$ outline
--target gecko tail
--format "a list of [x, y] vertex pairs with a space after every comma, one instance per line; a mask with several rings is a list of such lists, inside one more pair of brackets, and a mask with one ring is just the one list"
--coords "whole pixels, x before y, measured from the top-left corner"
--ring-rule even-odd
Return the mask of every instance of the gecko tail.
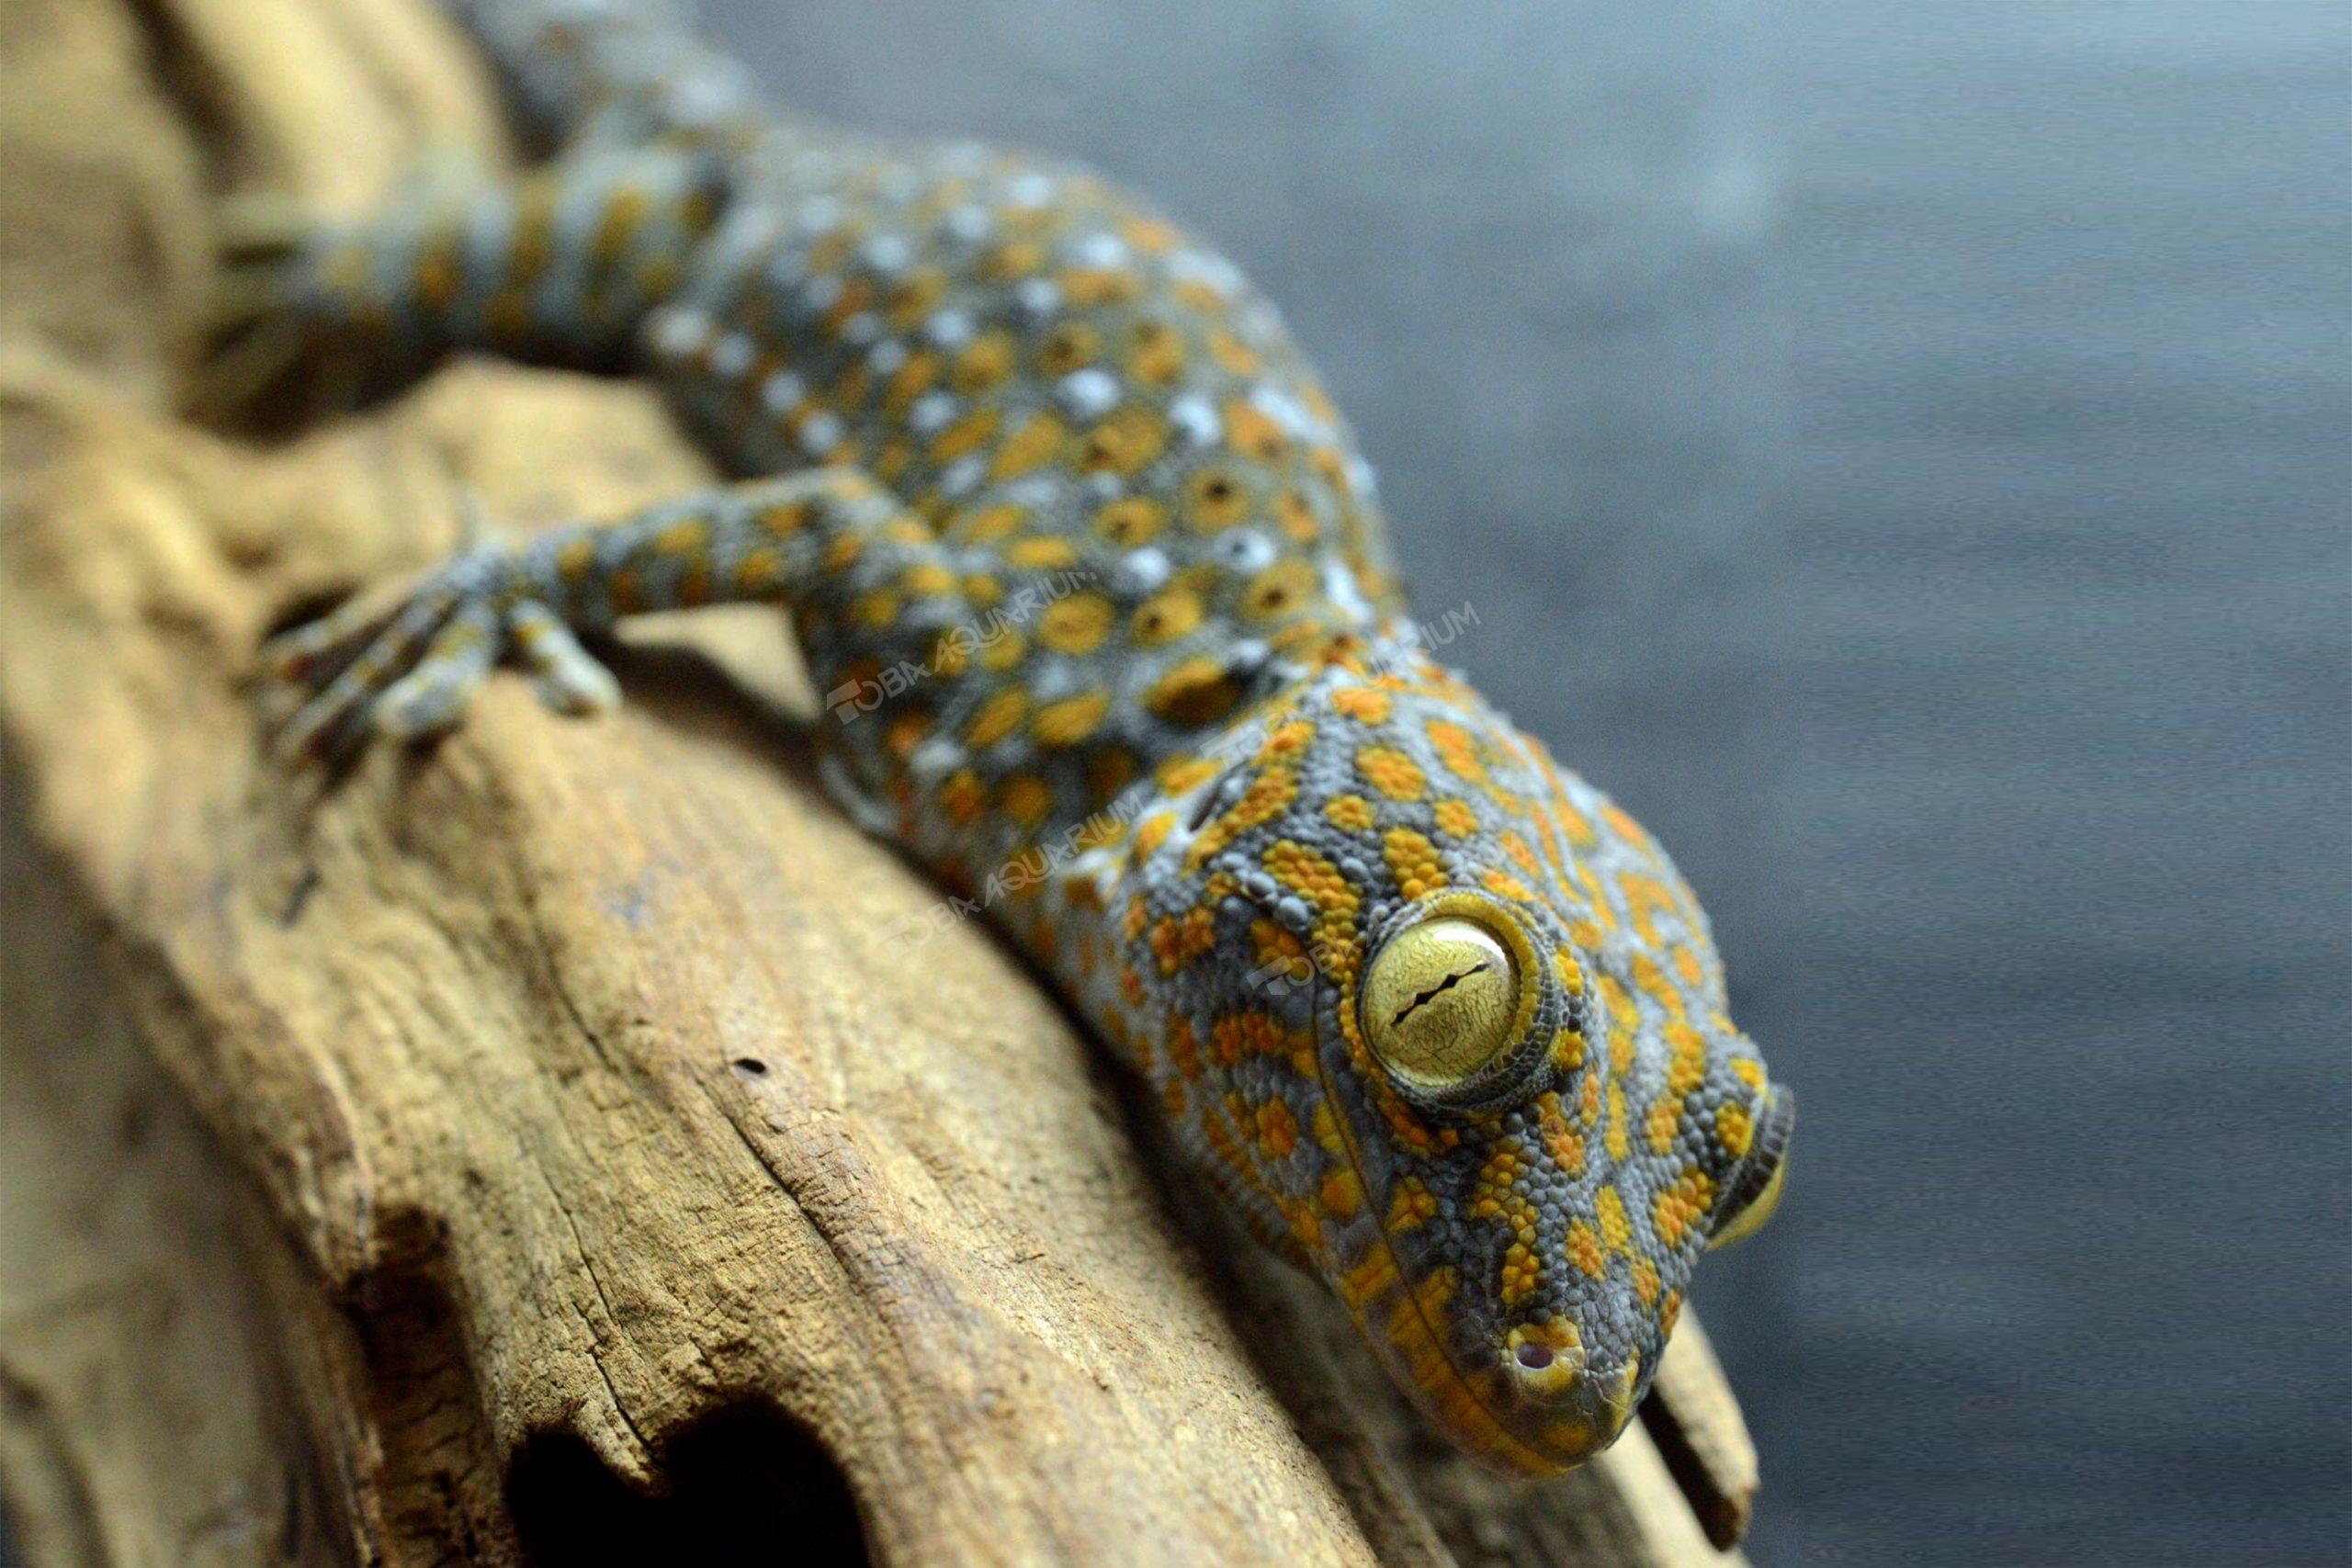
[[740, 63], [702, 40], [681, 7], [662, 0], [442, 0], [446, 9], [475, 38], [495, 65], [521, 129], [551, 148], [603, 134], [634, 141], [679, 135], [721, 138], [757, 120], [766, 108], [751, 75]]

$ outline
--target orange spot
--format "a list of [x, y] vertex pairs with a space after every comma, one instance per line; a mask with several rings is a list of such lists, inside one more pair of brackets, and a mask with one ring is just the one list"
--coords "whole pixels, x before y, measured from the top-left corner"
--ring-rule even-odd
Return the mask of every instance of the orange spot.
[[1613, 1184], [1601, 1186], [1595, 1201], [1602, 1243], [1611, 1253], [1629, 1249], [1632, 1231], [1629, 1218], [1621, 1194]]
[[1013, 504], [1000, 504], [980, 510], [965, 518], [957, 530], [960, 542], [978, 544], [995, 542], [1015, 532], [1027, 518], [1026, 509]]
[[1607, 1248], [1590, 1224], [1579, 1220], [1571, 1223], [1567, 1235], [1566, 1250], [1570, 1260], [1580, 1271], [1594, 1279], [1603, 1278], [1607, 1268]]
[[1058, 377], [1091, 364], [1100, 350], [1100, 334], [1093, 326], [1081, 321], [1063, 321], [1051, 330], [1039, 345], [1038, 361], [1040, 368], [1048, 376]]
[[1745, 1156], [1751, 1145], [1754, 1127], [1747, 1112], [1741, 1105], [1726, 1104], [1717, 1110], [1714, 1120], [1716, 1140], [1727, 1153], [1736, 1157]]
[[1012, 688], [998, 693], [983, 705], [967, 730], [967, 741], [975, 748], [985, 748], [1004, 738], [1020, 721], [1027, 706], [1027, 694], [1022, 689]]
[[939, 796], [942, 807], [951, 820], [960, 827], [967, 826], [978, 817], [985, 804], [985, 790], [975, 773], [967, 769], [957, 772], [943, 784]]
[[1415, 899], [1446, 886], [1447, 877], [1440, 863], [1438, 852], [1429, 839], [1415, 829], [1401, 827], [1391, 829], [1384, 838], [1385, 857], [1405, 897]]
[[1097, 532], [1114, 544], [1129, 548], [1146, 543], [1159, 532], [1165, 523], [1165, 511], [1159, 502], [1147, 497], [1131, 497], [1106, 504], [1096, 513], [1094, 523]]
[[1661, 1242], [1669, 1248], [1678, 1247], [1699, 1227], [1713, 1203], [1714, 1190], [1711, 1178], [1695, 1168], [1686, 1168], [1674, 1183], [1657, 1194], [1652, 1208], [1653, 1225]]
[[1010, 818], [1024, 826], [1034, 826], [1046, 816], [1052, 806], [1052, 792], [1045, 781], [1033, 774], [1022, 773], [1012, 775], [1004, 784], [1001, 793], [1001, 808]]
[[1138, 646], [1154, 647], [1179, 640], [1197, 627], [1203, 616], [1202, 604], [1193, 592], [1182, 587], [1168, 589], [1138, 607], [1133, 618], [1132, 636]]
[[1575, 1071], [1583, 1066], [1588, 1047], [1581, 1032], [1571, 1029], [1563, 1029], [1555, 1033], [1549, 1053], [1552, 1063], [1563, 1070]]
[[1250, 375], [1259, 369], [1262, 362], [1258, 355], [1228, 330], [1219, 327], [1211, 331], [1208, 340], [1211, 355], [1225, 368], [1235, 375]]
[[933, 562], [919, 562], [908, 568], [901, 577], [901, 585], [907, 593], [919, 597], [946, 596], [956, 592], [956, 582], [953, 574], [944, 567]]
[[1129, 375], [1137, 381], [1155, 386], [1171, 386], [1181, 376], [1186, 357], [1183, 339], [1175, 330], [1159, 321], [1138, 322], [1133, 331], [1128, 365]]
[[1163, 975], [1172, 975], [1209, 951], [1214, 946], [1214, 917], [1207, 908], [1196, 906], [1180, 918], [1167, 917], [1155, 923], [1150, 931], [1149, 945]]
[[1054, 415], [1040, 413], [1029, 420], [1000, 447], [991, 468], [991, 477], [1001, 481], [1030, 472], [1052, 460], [1068, 436], [1067, 428]]
[[1389, 798], [1403, 801], [1415, 801], [1421, 798], [1426, 786], [1426, 780], [1419, 767], [1405, 753], [1387, 747], [1367, 747], [1357, 751], [1355, 761], [1358, 773], [1380, 793]]
[[1081, 443], [1076, 466], [1085, 471], [1106, 471], [1130, 475], [1156, 459], [1165, 448], [1166, 430], [1159, 415], [1144, 407], [1131, 406], [1115, 412], [1088, 434]]
[[1295, 543], [1305, 544], [1313, 541], [1318, 531], [1318, 523], [1312, 506], [1301, 493], [1295, 490], [1284, 490], [1274, 497], [1272, 510], [1285, 535]]
[[1069, 540], [1058, 536], [1036, 536], [1017, 540], [1007, 547], [1004, 553], [1006, 560], [1012, 565], [1032, 570], [1051, 570], [1068, 567], [1077, 559], [1078, 551]]
[[1245, 488], [1230, 474], [1218, 467], [1197, 470], [1186, 482], [1185, 491], [1189, 516], [1194, 527], [1204, 531], [1216, 531], [1238, 523], [1248, 515], [1250, 502]]
[[993, 436], [999, 423], [999, 414], [994, 408], [983, 408], [968, 414], [947, 428], [932, 443], [931, 455], [935, 461], [946, 462], [974, 451]]
[[1018, 353], [1014, 334], [1001, 328], [980, 333], [957, 357], [952, 378], [956, 389], [969, 393], [987, 390], [1001, 382], [1010, 374]]
[[1288, 443], [1280, 425], [1248, 399], [1229, 398], [1224, 407], [1224, 428], [1227, 445], [1242, 455], [1265, 462], [1277, 461], [1285, 452]]
[[1001, 626], [993, 628], [995, 635], [992, 639], [984, 639], [979, 651], [979, 662], [983, 668], [997, 672], [1008, 671], [1018, 665], [1026, 654], [1026, 639], [1021, 632], [1010, 627]]
[[1584, 1138], [1569, 1122], [1556, 1094], [1547, 1093], [1538, 1098], [1538, 1134], [1553, 1161], [1566, 1175], [1572, 1178], [1581, 1176], [1586, 1167], [1586, 1150]]
[[1129, 270], [1113, 268], [1077, 268], [1064, 272], [1059, 280], [1064, 296], [1070, 304], [1084, 309], [1131, 302], [1141, 293], [1141, 277]]
[[1245, 620], [1262, 621], [1286, 615], [1308, 602], [1317, 584], [1313, 566], [1302, 558], [1277, 562], [1254, 577], [1244, 593], [1241, 609]]
[[1040, 617], [1037, 637], [1044, 646], [1057, 652], [1073, 656], [1091, 654], [1106, 637], [1116, 615], [1110, 602], [1099, 594], [1079, 593], [1062, 599], [1048, 607]]
[[1340, 688], [1332, 697], [1334, 707], [1344, 716], [1366, 724], [1386, 723], [1392, 709], [1391, 700], [1386, 694], [1370, 686], [1351, 685]]
[[1032, 733], [1042, 746], [1067, 747], [1083, 741], [1098, 728], [1109, 706], [1109, 694], [1096, 690], [1040, 707], [1032, 722]]

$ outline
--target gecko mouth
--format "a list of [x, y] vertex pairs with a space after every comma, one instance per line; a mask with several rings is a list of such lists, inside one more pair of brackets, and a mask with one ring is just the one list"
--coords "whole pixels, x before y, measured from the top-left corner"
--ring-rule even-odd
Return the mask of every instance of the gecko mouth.
[[[1334, 1250], [1322, 1259], [1329, 1280], [1396, 1384], [1430, 1421], [1487, 1468], [1518, 1478], [1535, 1479], [1562, 1474], [1610, 1446], [1626, 1425], [1634, 1407], [1630, 1387], [1634, 1362], [1613, 1370], [1618, 1375], [1595, 1380], [1574, 1334], [1550, 1340], [1510, 1336], [1498, 1342], [1475, 1318], [1450, 1308], [1435, 1287], [1453, 1272], [1442, 1258], [1431, 1257], [1413, 1231], [1393, 1232], [1379, 1206], [1360, 1213], [1353, 1233], [1359, 1249]], [[1336, 1120], [1351, 1166], [1362, 1167], [1357, 1118], [1369, 1111], [1342, 1098], [1351, 1109]]]

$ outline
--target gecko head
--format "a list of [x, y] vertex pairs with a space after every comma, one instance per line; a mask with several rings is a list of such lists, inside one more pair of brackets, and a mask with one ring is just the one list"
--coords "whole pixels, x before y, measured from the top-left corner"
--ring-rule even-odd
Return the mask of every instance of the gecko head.
[[1648, 1388], [1699, 1256], [1758, 1227], [1777, 1201], [1795, 1102], [1726, 1016], [1720, 972], [1704, 918], [1662, 851], [1626, 816], [1441, 669], [1419, 663], [1399, 673], [1330, 671], [1273, 711], [1250, 760], [1227, 771], [1156, 853], [1165, 886], [1182, 883], [1207, 966], [1175, 966], [1170, 1051], [1154, 1068], [1230, 1191], [1329, 1280], [1401, 1387], [1457, 1444], [1498, 1470], [1527, 1475], [1558, 1473], [1612, 1442]]

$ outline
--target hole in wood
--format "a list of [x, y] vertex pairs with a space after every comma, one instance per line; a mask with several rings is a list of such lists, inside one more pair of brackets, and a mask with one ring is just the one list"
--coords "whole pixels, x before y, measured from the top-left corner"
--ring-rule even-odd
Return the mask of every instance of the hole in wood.
[[508, 1506], [527, 1562], [537, 1568], [582, 1568], [605, 1564], [678, 1562], [719, 1567], [788, 1562], [815, 1568], [854, 1568], [871, 1562], [852, 1490], [834, 1459], [805, 1427], [773, 1407], [746, 1404], [698, 1420], [669, 1444], [661, 1471], [665, 1491], [650, 1496], [630, 1487], [603, 1464], [584, 1440], [570, 1434], [549, 1434], [530, 1440], [514, 1460], [508, 1480]]

